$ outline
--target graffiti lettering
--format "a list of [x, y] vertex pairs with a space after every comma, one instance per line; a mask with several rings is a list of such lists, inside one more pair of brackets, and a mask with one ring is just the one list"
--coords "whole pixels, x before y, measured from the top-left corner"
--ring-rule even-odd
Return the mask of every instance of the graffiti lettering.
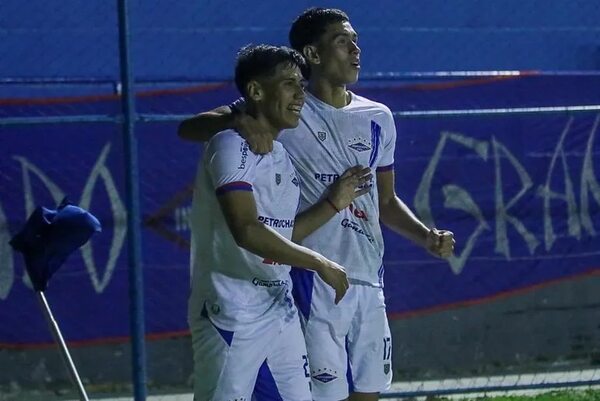
[[[553, 199], [563, 200], [567, 204], [568, 218], [568, 233], [580, 240], [581, 234], [581, 229], [573, 187], [563, 146], [565, 138], [574, 119], [570, 118], [562, 132], [550, 164], [545, 184], [539, 188], [538, 193], [543, 199], [544, 221], [544, 238], [546, 251], [549, 251], [556, 239], [552, 223], [550, 201]], [[556, 162], [559, 156], [564, 173], [564, 187], [565, 193], [559, 193], [551, 190], [551, 180], [555, 170]]]
[[[522, 222], [515, 217], [508, 214], [508, 210], [518, 202], [533, 185], [531, 178], [523, 166], [505, 146], [493, 138], [492, 142], [494, 150], [495, 168], [496, 183], [495, 190], [496, 212], [496, 244], [495, 251], [510, 260], [510, 249], [508, 241], [507, 228], [507, 222], [513, 225], [516, 230], [524, 239], [531, 255], [540, 243], [535, 237], [525, 226]], [[507, 203], [504, 202], [504, 194], [502, 182], [501, 157], [501, 153], [504, 155], [514, 168], [518, 175], [522, 185], [520, 191]]]
[[80, 206], [85, 209], [89, 209], [91, 203], [93, 191], [99, 178], [102, 179], [110, 201], [114, 224], [112, 240], [106, 265], [103, 276], [99, 278], [95, 262], [93, 256], [93, 250], [91, 242], [86, 243], [81, 249], [85, 265], [92, 281], [93, 286], [98, 293], [103, 292], [110, 280], [125, 239], [127, 227], [126, 220], [126, 210], [120, 198], [115, 184], [109, 169], [106, 167], [105, 162], [110, 150], [110, 144], [104, 145], [104, 147], [89, 176], [83, 191], [80, 202]]
[[[422, 220], [429, 226], [436, 226], [431, 209], [430, 195], [434, 176], [439, 167], [443, 153], [450, 141], [472, 150], [477, 157], [488, 163], [488, 151], [491, 144], [494, 153], [495, 197], [495, 251], [510, 260], [511, 256], [510, 243], [508, 235], [508, 223], [512, 226], [526, 244], [530, 254], [534, 254], [540, 242], [521, 220], [509, 213], [526, 193], [533, 190], [534, 185], [530, 176], [524, 167], [508, 148], [493, 137], [490, 142], [478, 140], [458, 133], [442, 132], [437, 146], [419, 184], [415, 198], [415, 209]], [[591, 194], [596, 203], [600, 206], [600, 186], [593, 170], [593, 143], [600, 119], [598, 115], [592, 127], [587, 144], [581, 172], [580, 205], [578, 209], [573, 182], [564, 146], [565, 139], [571, 128], [572, 118], [568, 120], [562, 132], [551, 158], [544, 184], [537, 188], [537, 195], [542, 198], [542, 203], [545, 251], [550, 251], [557, 237], [552, 223], [553, 209], [558, 206], [551, 203], [552, 199], [562, 201], [566, 206], [568, 236], [581, 240], [583, 228], [590, 236], [595, 236], [596, 232], [590, 217], [589, 200]], [[450, 258], [449, 263], [453, 272], [459, 275], [481, 235], [491, 228], [481, 210], [468, 191], [458, 185], [448, 184], [441, 187], [444, 198], [444, 207], [463, 211], [474, 218], [477, 223], [475, 228], [464, 242], [460, 254]], [[501, 160], [507, 160], [518, 176], [521, 185], [517, 193], [505, 203], [505, 189], [502, 184], [503, 173]], [[552, 189], [552, 183], [559, 180], [555, 178], [558, 162], [562, 168], [564, 179], [564, 191], [560, 193]]]
[[[475, 151], [475, 154], [487, 162], [489, 144], [484, 141], [479, 141], [459, 134], [447, 132], [442, 132], [440, 141], [437, 146], [433, 156], [423, 176], [415, 197], [415, 209], [425, 224], [429, 226], [435, 226], [430, 204], [430, 192], [434, 175], [441, 158], [444, 149], [448, 140], [453, 141]], [[455, 274], [459, 274], [462, 270], [479, 236], [486, 230], [490, 230], [489, 224], [486, 221], [480, 209], [467, 191], [462, 188], [455, 185], [447, 185], [442, 188], [445, 198], [444, 206], [450, 208], [461, 210], [473, 216], [478, 224], [467, 240], [461, 253], [457, 256], [452, 256], [449, 261], [452, 270]]]
[[594, 173], [592, 156], [593, 152], [593, 147], [595, 135], [597, 131], [600, 120], [600, 115], [598, 115], [595, 120], [588, 141], [581, 174], [580, 197], [581, 201], [580, 214], [581, 223], [583, 227], [590, 235], [595, 236], [596, 232], [594, 228], [590, 217], [588, 191], [591, 191], [594, 198], [599, 206], [600, 204], [600, 186], [596, 178]]

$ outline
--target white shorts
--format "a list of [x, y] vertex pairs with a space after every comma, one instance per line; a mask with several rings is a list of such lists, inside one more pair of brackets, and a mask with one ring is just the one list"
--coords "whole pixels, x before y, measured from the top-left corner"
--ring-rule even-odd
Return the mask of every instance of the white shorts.
[[305, 344], [297, 314], [286, 320], [281, 318], [249, 324], [233, 332], [220, 329], [204, 314], [200, 319], [191, 324], [192, 342], [194, 358], [194, 401], [245, 401], [258, 400], [311, 401], [309, 368]]
[[308, 273], [295, 269], [292, 275], [294, 282], [294, 295], [301, 315], [311, 371], [313, 399], [319, 401], [333, 401], [347, 398], [350, 392], [377, 393], [389, 389], [392, 381], [391, 352], [392, 347], [390, 331], [385, 310], [385, 302], [382, 288], [352, 282], [345, 296], [338, 305], [334, 304], [334, 291], [315, 274]]

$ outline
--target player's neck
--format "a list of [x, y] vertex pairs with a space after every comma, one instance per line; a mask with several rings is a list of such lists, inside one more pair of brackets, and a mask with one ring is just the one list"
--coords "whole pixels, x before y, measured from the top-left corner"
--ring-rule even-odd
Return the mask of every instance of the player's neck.
[[281, 130], [275, 127], [269, 120], [264, 113], [262, 113], [260, 109], [254, 106], [249, 104], [246, 112], [255, 119], [258, 123], [261, 131], [269, 133], [273, 137], [274, 141], [278, 136]]
[[344, 108], [350, 101], [350, 94], [347, 92], [346, 85], [334, 85], [329, 81], [316, 77], [310, 80], [308, 87], [309, 92], [320, 100], [336, 108]]

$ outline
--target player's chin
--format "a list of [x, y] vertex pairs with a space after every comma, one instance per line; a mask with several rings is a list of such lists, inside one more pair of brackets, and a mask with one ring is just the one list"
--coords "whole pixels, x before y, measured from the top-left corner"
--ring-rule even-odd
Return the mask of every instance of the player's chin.
[[294, 112], [290, 111], [282, 118], [283, 126], [284, 129], [295, 128], [299, 125], [300, 115], [299, 113]]
[[356, 83], [358, 80], [358, 73], [354, 73], [356, 74], [348, 74], [348, 75], [345, 80], [346, 85], [350, 85]]

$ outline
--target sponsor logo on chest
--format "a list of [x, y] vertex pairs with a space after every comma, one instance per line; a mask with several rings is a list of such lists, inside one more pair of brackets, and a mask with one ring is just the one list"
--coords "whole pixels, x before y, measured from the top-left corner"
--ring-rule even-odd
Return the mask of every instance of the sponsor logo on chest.
[[368, 221], [368, 216], [366, 211], [359, 208], [352, 203], [348, 206], [348, 207], [350, 211], [356, 218], [361, 219]]
[[318, 181], [325, 183], [331, 183], [335, 181], [339, 178], [339, 174], [331, 173], [323, 173], [317, 172], [315, 173], [314, 174], [314, 178]]
[[364, 236], [371, 244], [375, 242], [374, 241], [373, 237], [364, 231], [359, 224], [349, 219], [345, 218], [341, 221], [341, 226], [346, 229], [351, 230], [362, 236]]
[[268, 226], [270, 226], [276, 228], [293, 228], [295, 220], [293, 219], [281, 219], [264, 216], [260, 215], [259, 217], [258, 215], [258, 221]]

